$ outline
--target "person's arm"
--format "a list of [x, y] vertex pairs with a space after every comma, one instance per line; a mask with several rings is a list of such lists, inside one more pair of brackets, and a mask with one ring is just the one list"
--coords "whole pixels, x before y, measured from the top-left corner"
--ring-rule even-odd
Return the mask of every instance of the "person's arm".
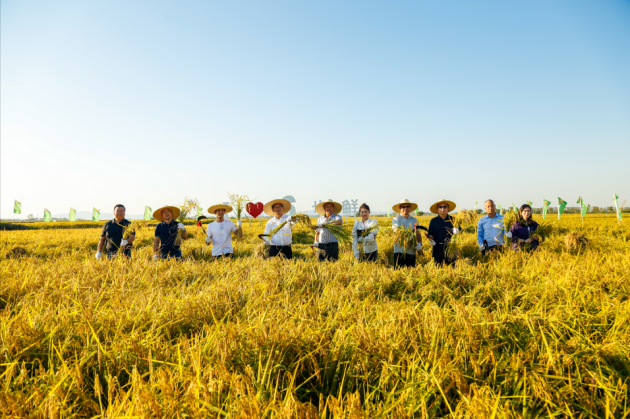
[[240, 226], [237, 227], [235, 224], [234, 229], [235, 227], [234, 233], [239, 240], [242, 238], [242, 227]]
[[484, 219], [480, 219], [478, 222], [477, 237], [478, 244], [481, 249], [483, 247], [484, 233], [484, 229], [482, 221]]
[[156, 256], [158, 254], [160, 243], [160, 239], [159, 237], [155, 237], [154, 239], [153, 248], [153, 252]]
[[188, 231], [186, 230], [185, 229], [182, 233], [182, 239], [185, 240], [188, 238]]
[[135, 239], [135, 233], [131, 233], [133, 234], [130, 234], [127, 240], [128, 242], [128, 244], [132, 244]]
[[212, 223], [211, 223], [207, 225], [206, 233], [207, 235], [205, 239], [207, 245], [210, 245], [212, 241], [212, 231], [210, 227]]
[[102, 252], [105, 245], [106, 240], [105, 236], [101, 236], [97, 246], [97, 252]]
[[343, 223], [342, 217], [339, 217], [339, 219], [334, 221], [330, 224], [337, 225], [342, 225]]

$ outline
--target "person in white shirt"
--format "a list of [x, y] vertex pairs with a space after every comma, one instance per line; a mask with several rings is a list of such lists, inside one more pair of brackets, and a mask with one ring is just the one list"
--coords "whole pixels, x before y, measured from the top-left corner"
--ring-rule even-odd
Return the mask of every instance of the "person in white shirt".
[[[376, 241], [376, 237], [378, 230], [378, 222], [374, 219], [369, 219], [370, 209], [366, 203], [363, 203], [359, 209], [361, 220], [355, 220], [352, 232], [353, 240], [353, 247], [354, 257], [359, 261], [376, 261], [378, 254], [378, 247]], [[377, 227], [365, 236], [364, 231], [373, 227]], [[360, 243], [362, 246], [363, 253], [362, 255], [359, 247]]]
[[[288, 200], [282, 199], [275, 199], [265, 204], [263, 210], [266, 214], [272, 217], [266, 224], [263, 239], [266, 244], [270, 245], [269, 252], [269, 257], [283, 256], [288, 259], [292, 259], [292, 227], [298, 222], [289, 215], [285, 215], [290, 212], [292, 205]], [[270, 232], [286, 222], [286, 224], [270, 238], [268, 236]]]
[[212, 242], [212, 256], [216, 259], [223, 257], [233, 258], [232, 234], [236, 234], [238, 238], [242, 238], [242, 223], [239, 219], [236, 226], [231, 220], [224, 220], [225, 214], [234, 210], [228, 205], [220, 204], [212, 206], [208, 209], [208, 213], [216, 215], [216, 221], [208, 224], [206, 242], [209, 246]]
[[325, 224], [342, 225], [343, 223], [342, 217], [338, 215], [342, 209], [342, 205], [330, 199], [317, 204], [314, 210], [321, 215], [317, 222], [314, 246], [317, 250], [318, 262], [329, 261], [337, 261], [339, 257], [339, 246], [337, 238], [325, 228], [320, 227]]

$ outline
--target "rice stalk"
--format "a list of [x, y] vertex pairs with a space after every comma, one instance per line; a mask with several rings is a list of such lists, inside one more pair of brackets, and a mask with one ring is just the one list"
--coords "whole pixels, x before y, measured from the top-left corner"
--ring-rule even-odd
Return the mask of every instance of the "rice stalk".
[[409, 250], [415, 250], [417, 244], [417, 239], [415, 229], [402, 226], [400, 226], [395, 229], [393, 236], [395, 246], [396, 245], [403, 247], [405, 253]]
[[[199, 207], [199, 203], [197, 199], [190, 199], [186, 197], [183, 204], [181, 206], [177, 206], [180, 210], [180, 214], [177, 220], [179, 223], [183, 223], [191, 212]], [[175, 240], [175, 245], [181, 246], [182, 240], [182, 230], [178, 228], [177, 232], [177, 236]]]
[[236, 214], [236, 218], [240, 221], [244, 210], [245, 210], [247, 203], [251, 202], [250, 198], [246, 195], [232, 194], [228, 193], [230, 204], [234, 209]]

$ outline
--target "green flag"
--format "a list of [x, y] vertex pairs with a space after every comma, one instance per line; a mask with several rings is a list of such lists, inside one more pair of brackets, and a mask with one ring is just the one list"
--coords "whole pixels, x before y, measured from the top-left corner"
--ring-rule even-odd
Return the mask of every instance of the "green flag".
[[476, 208], [477, 208], [478, 201], [476, 201], [474, 207], [474, 212], [476, 212]]
[[581, 216], [582, 218], [586, 215], [587, 211], [587, 206], [588, 205], [584, 204], [582, 197], [580, 196], [578, 199], [577, 203], [581, 205]]
[[92, 221], [99, 221], [100, 219], [100, 210], [95, 208], [93, 208]]
[[542, 211], [543, 219], [546, 220], [547, 213], [549, 206], [551, 202], [545, 199], [543, 199], [543, 207]]
[[21, 214], [21, 202], [20, 202], [16, 200], [14, 202], [14, 208], [13, 213], [16, 214]]
[[498, 202], [497, 207], [499, 210], [499, 214], [502, 215], [503, 215], [503, 209], [501, 204], [499, 203]]
[[567, 202], [558, 197], [558, 206], [559, 204], [558, 211], [558, 219], [560, 219], [562, 214], [564, 211], [567, 205]]
[[518, 209], [514, 203], [515, 202], [512, 202], [513, 212], [517, 214], [518, 214]]
[[[417, 207], [415, 211], [415, 215], [418, 216], [419, 207]], [[417, 201], [416, 204], [417, 206]]]
[[619, 207], [618, 200], [619, 198], [617, 194], [615, 192], [613, 202], [616, 209], [617, 216], [619, 221], [623, 220], [622, 219], [621, 209]]
[[46, 209], [44, 209], [44, 222], [50, 222], [52, 217], [51, 216], [51, 212]]
[[151, 220], [151, 208], [149, 206], [145, 206], [144, 219], [144, 220], [148, 221]]
[[197, 208], [197, 217], [199, 217], [203, 215], [203, 211], [200, 205], [198, 205]]
[[69, 221], [73, 221], [72, 222], [76, 221], [76, 210], [72, 208], [70, 208], [69, 219]]
[[525, 202], [531, 207], [533, 204], [533, 202], [528, 200], [528, 201]]
[[388, 209], [387, 212], [389, 218], [390, 216], [390, 206], [388, 201]]

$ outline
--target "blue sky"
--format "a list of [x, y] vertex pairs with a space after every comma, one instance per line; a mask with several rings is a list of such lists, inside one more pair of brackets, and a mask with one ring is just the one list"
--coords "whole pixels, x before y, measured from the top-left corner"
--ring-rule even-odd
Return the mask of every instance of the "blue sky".
[[1, 92], [1, 217], [11, 217], [14, 198], [23, 202], [23, 214], [66, 213], [71, 206], [81, 211], [99, 207], [106, 218], [115, 203], [124, 203], [130, 213], [142, 213], [144, 207], [180, 203], [185, 196], [196, 197], [206, 207], [226, 200], [226, 192], [246, 194], [261, 201], [293, 194], [300, 210], [321, 199], [357, 199], [381, 210], [405, 197], [425, 208], [440, 198], [449, 198], [467, 209], [489, 197], [505, 204], [562, 197], [572, 205], [580, 194], [592, 205], [610, 206], [614, 190], [624, 200], [630, 193], [630, 1], [559, 1], [518, 2], [492, 1], [303, 2], [257, 1], [221, 2], [63, 2], [1, 1]]

